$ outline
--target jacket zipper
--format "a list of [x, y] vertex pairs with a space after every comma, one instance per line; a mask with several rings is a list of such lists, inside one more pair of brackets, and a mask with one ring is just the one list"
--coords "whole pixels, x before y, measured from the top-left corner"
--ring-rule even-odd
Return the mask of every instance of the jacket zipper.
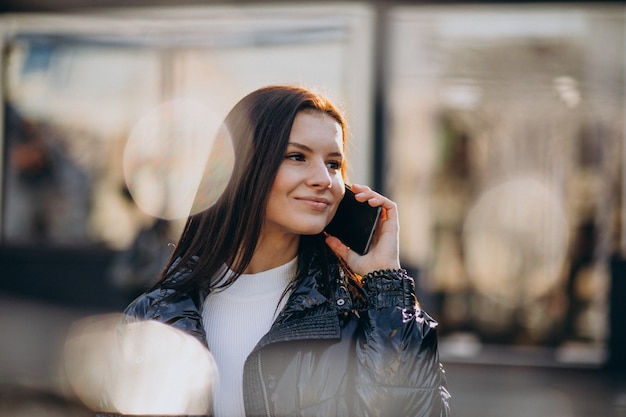
[[263, 378], [261, 362], [261, 355], [260, 350], [257, 354], [257, 361], [259, 376], [261, 384], [266, 415], [267, 417], [271, 417], [271, 413], [269, 405], [269, 401], [267, 393], [267, 390], [264, 378]]

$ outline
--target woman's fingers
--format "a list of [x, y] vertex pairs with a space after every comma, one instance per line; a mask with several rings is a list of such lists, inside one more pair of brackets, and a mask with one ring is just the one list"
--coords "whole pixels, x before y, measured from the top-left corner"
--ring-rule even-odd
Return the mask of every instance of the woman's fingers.
[[328, 237], [326, 241], [329, 247], [348, 264], [352, 270], [358, 274], [363, 275], [374, 270], [390, 268], [399, 268], [399, 251], [398, 247], [399, 231], [397, 210], [397, 206], [394, 202], [378, 193], [363, 185], [352, 185], [352, 189], [358, 202], [367, 202], [374, 207], [382, 206], [383, 212], [376, 233], [375, 238], [369, 252], [362, 256], [351, 250], [338, 239], [334, 237]]
[[350, 248], [344, 244], [337, 238], [327, 234], [326, 241], [327, 244], [334, 253], [343, 259], [347, 260], [350, 254]]
[[[354, 184], [351, 188], [355, 194], [356, 201], [367, 202], [370, 206], [375, 207], [381, 206], [383, 209], [383, 219], [391, 218], [397, 221], [397, 205], [391, 200], [363, 185]], [[388, 211], [391, 213], [386, 213]]]

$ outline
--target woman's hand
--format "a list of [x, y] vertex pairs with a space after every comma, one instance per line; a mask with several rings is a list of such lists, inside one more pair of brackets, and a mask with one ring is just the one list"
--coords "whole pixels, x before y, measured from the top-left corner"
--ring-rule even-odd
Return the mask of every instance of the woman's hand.
[[366, 186], [353, 184], [351, 188], [358, 202], [366, 202], [373, 207], [381, 206], [383, 208], [380, 220], [373, 239], [369, 252], [362, 256], [353, 251], [334, 236], [328, 236], [325, 241], [332, 251], [345, 261], [352, 271], [360, 275], [364, 275], [375, 270], [400, 268], [399, 255], [399, 228], [397, 204]]

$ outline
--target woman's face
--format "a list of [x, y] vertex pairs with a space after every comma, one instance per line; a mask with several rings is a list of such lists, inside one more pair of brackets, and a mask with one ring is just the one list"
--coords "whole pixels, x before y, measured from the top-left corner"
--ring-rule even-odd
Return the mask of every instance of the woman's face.
[[297, 113], [291, 130], [287, 150], [271, 189], [267, 205], [264, 233], [291, 234], [317, 234], [323, 231], [332, 218], [345, 192], [341, 169], [344, 162], [343, 141], [342, 129], [338, 122], [328, 114], [318, 111], [307, 110]]

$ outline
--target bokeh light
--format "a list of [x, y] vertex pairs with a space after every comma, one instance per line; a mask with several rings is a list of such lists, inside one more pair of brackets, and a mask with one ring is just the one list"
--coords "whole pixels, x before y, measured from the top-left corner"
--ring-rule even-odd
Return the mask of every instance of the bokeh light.
[[467, 270], [472, 283], [480, 292], [498, 302], [505, 304], [526, 304], [549, 292], [559, 282], [566, 257], [569, 233], [566, 214], [561, 200], [558, 195], [546, 182], [535, 176], [520, 176], [498, 184], [485, 191], [471, 208], [464, 224], [464, 249], [467, 259]]
[[75, 323], [67, 338], [63, 355], [64, 375], [77, 397], [92, 410], [125, 414], [156, 415], [204, 415], [210, 410], [212, 387], [218, 377], [216, 365], [208, 349], [193, 337], [168, 325], [152, 320], [122, 324], [122, 317], [116, 314], [85, 318]]
[[131, 131], [125, 148], [123, 164], [126, 183], [135, 202], [143, 211], [152, 216], [171, 220], [182, 218], [207, 208], [217, 200], [223, 191], [231, 175], [234, 162], [233, 148], [230, 139], [221, 125], [221, 119], [205, 104], [196, 100], [178, 98], [161, 104], [144, 115]]

